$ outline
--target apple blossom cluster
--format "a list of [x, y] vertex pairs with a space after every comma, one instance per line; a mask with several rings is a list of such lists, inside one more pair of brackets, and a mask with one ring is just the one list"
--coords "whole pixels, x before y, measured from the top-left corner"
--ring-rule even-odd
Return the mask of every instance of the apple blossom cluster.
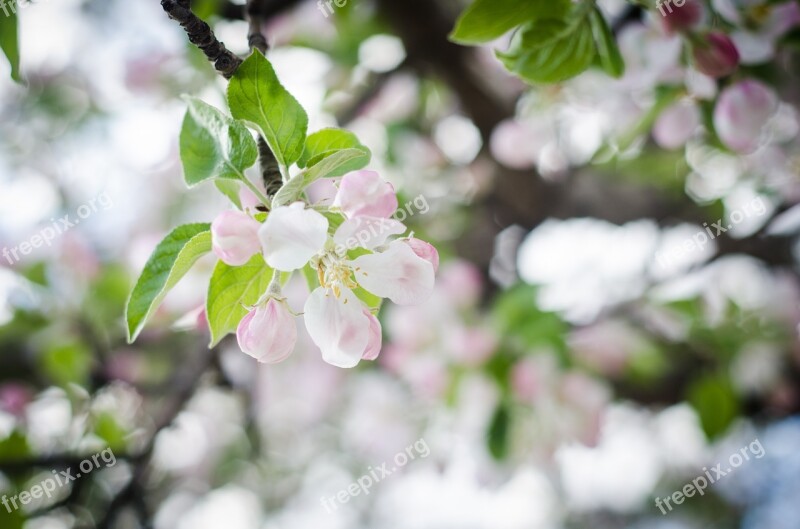
[[719, 78], [729, 75], [735, 71], [738, 66], [740, 57], [736, 46], [728, 35], [719, 31], [697, 31], [696, 29], [701, 23], [704, 17], [704, 8], [699, 0], [681, 0], [675, 2], [674, 6], [667, 3], [661, 3], [657, 6], [663, 17], [663, 23], [665, 31], [670, 34], [676, 33], [683, 34], [686, 38], [691, 48], [694, 64], [698, 71], [713, 78]]
[[274, 207], [261, 222], [256, 210], [224, 211], [211, 224], [212, 247], [215, 254], [229, 266], [242, 266], [259, 252], [276, 274], [266, 291], [239, 324], [236, 334], [240, 348], [247, 354], [264, 363], [277, 363], [287, 358], [294, 350], [297, 339], [295, 316], [281, 293], [280, 274], [302, 270], [316, 278], [318, 286], [311, 291], [304, 305], [303, 317], [309, 336], [322, 352], [323, 360], [335, 366], [346, 368], [355, 367], [361, 360], [373, 360], [380, 354], [382, 339], [381, 325], [373, 311], [357, 294], [364, 291], [375, 296], [388, 299], [399, 305], [412, 305], [424, 302], [432, 293], [439, 257], [433, 246], [412, 236], [398, 237], [406, 232], [406, 226], [391, 217], [397, 211], [398, 203], [394, 188], [373, 171], [359, 171], [346, 174], [340, 181], [332, 206], [310, 205], [300, 201]]
[[[718, 11], [730, 24], [756, 28], [755, 33], [752, 29], [731, 31], [731, 35], [718, 31], [703, 31], [697, 29], [710, 14], [699, 0], [687, 0], [679, 6], [674, 6], [665, 14], [662, 9], [664, 30], [669, 34], [677, 33], [683, 35], [691, 48], [694, 68], [700, 73], [713, 79], [720, 79], [735, 73], [741, 64], [756, 64], [772, 56], [757, 50], [765, 49], [774, 51], [775, 41], [793, 27], [800, 23], [800, 8], [796, 2], [777, 3], [773, 6], [763, 6], [763, 14], [756, 16], [755, 12], [758, 2], [738, 2], [720, 1], [715, 4]], [[765, 127], [778, 110], [779, 100], [774, 90], [760, 80], [744, 77], [735, 80], [722, 88], [715, 102], [712, 122], [717, 136], [726, 147], [737, 153], [753, 153], [764, 143]], [[653, 131], [654, 140], [663, 147], [673, 149], [684, 145], [701, 125], [701, 109], [696, 98], [689, 97], [675, 103], [665, 110], [656, 122]]]
[[[567, 83], [561, 94], [543, 94], [533, 90], [520, 107], [520, 116], [500, 123], [491, 137], [492, 154], [504, 165], [518, 169], [537, 167], [543, 175], [564, 173], [570, 165], [580, 165], [614, 152], [632, 154], [644, 146], [642, 135], [650, 132], [655, 145], [670, 150], [703, 146], [743, 158], [746, 166], [755, 165], [758, 173], [785, 173], [795, 150], [798, 126], [797, 114], [781, 101], [776, 77], [762, 76], [760, 68], [774, 59], [786, 35], [800, 25], [800, 3], [794, 1], [734, 0], [663, 2], [644, 19], [624, 25], [616, 36], [627, 69], [620, 79], [610, 79], [589, 71]], [[769, 157], [769, 167], [755, 159]], [[693, 166], [695, 159], [687, 155], [687, 161]]]

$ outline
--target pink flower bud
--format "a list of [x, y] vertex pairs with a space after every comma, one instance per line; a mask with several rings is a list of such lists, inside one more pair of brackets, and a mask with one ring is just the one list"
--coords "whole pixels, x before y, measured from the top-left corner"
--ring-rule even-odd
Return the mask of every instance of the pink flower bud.
[[701, 72], [711, 77], [718, 78], [724, 77], [731, 74], [737, 69], [739, 62], [739, 53], [733, 42], [726, 34], [717, 32], [711, 32], [706, 35], [705, 41], [695, 43], [693, 49], [693, 55], [696, 69]]
[[284, 303], [273, 298], [268, 301], [266, 305], [260, 306], [248, 313], [241, 321], [237, 330], [237, 341], [242, 351], [262, 363], [277, 363], [286, 359], [293, 352], [297, 339], [297, 331], [294, 318]]
[[659, 117], [655, 124], [652, 132], [655, 142], [664, 149], [676, 149], [683, 146], [689, 140], [700, 124], [700, 113], [698, 108], [694, 103], [687, 101], [681, 101], [667, 108]]
[[231, 266], [240, 266], [248, 262], [251, 257], [261, 251], [261, 245], [258, 237], [259, 223], [248, 215], [239, 211], [229, 210], [220, 214], [213, 222], [211, 226], [213, 251], [222, 261]]
[[698, 0], [685, 0], [679, 5], [680, 0], [676, 0], [670, 4], [661, 4], [666, 6], [667, 10], [662, 9], [663, 21], [665, 30], [670, 34], [685, 31], [694, 27], [700, 22], [703, 16], [703, 7]]
[[397, 210], [398, 204], [393, 186], [381, 178], [377, 173], [370, 171], [357, 171], [345, 175], [342, 179], [336, 196], [333, 205], [340, 208], [349, 219], [359, 216], [366, 216], [382, 218], [388, 218]]
[[0, 386], [0, 409], [18, 417], [22, 417], [27, 406], [33, 398], [33, 393], [28, 387], [18, 383], [11, 382]]
[[744, 80], [726, 88], [719, 97], [714, 112], [713, 120], [715, 128], [720, 139], [730, 148], [736, 151], [745, 153], [754, 151], [758, 148], [764, 126], [775, 113], [778, 106], [778, 100], [774, 91], [763, 83], [755, 80]]
[[369, 318], [369, 340], [365, 351], [362, 356], [362, 359], [367, 360], [375, 360], [380, 354], [382, 346], [382, 328], [380, 323], [376, 316], [372, 314], [369, 310], [365, 309], [362, 311]]
[[405, 241], [411, 248], [417, 256], [431, 263], [434, 268], [434, 272], [437, 272], [439, 267], [439, 257], [438, 252], [434, 246], [422, 240], [414, 238], [410, 238]]

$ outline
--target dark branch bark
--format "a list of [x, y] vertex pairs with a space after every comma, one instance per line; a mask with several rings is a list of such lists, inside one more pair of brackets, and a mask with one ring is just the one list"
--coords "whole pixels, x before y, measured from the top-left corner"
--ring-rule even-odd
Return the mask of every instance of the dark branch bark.
[[262, 54], [266, 54], [268, 48], [268, 44], [267, 40], [260, 30], [264, 20], [263, 12], [264, 2], [256, 0], [248, 0], [245, 13], [248, 24], [248, 42], [250, 47], [259, 50]]
[[170, 17], [178, 22], [185, 30], [190, 41], [198, 47], [214, 65], [215, 69], [225, 77], [230, 78], [241, 63], [241, 59], [227, 49], [224, 44], [217, 39], [209, 25], [194, 14], [190, 9], [189, 0], [162, 0], [161, 5]]

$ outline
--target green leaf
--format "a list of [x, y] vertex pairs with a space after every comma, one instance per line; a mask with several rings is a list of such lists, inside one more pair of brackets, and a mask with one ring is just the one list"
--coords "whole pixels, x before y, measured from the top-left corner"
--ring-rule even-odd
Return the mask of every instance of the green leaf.
[[254, 164], [258, 156], [258, 151], [256, 143], [245, 125], [230, 118], [217, 109], [195, 98], [186, 96], [185, 99], [189, 104], [180, 135], [180, 153], [187, 185], [192, 186], [213, 177], [239, 179], [244, 179], [244, 170]]
[[13, 461], [26, 458], [31, 454], [30, 446], [26, 437], [23, 433], [18, 430], [13, 430], [9, 436], [0, 440], [0, 462]]
[[234, 117], [251, 123], [259, 128], [280, 165], [286, 168], [298, 160], [303, 152], [308, 123], [307, 114], [297, 100], [281, 85], [271, 64], [260, 52], [254, 51], [239, 67], [230, 82], [228, 89], [228, 103]]
[[501, 403], [496, 409], [490, 423], [487, 438], [487, 442], [489, 450], [493, 457], [498, 460], [504, 459], [508, 455], [509, 441], [509, 433], [511, 417], [509, 409], [506, 405]]
[[128, 340], [131, 344], [141, 331], [148, 319], [169, 291], [189, 270], [197, 260], [212, 249], [210, 227], [209, 223], [197, 223], [177, 227], [158, 245], [148, 260], [127, 302], [125, 314], [128, 331]]
[[338, 176], [342, 168], [352, 164], [354, 160], [363, 159], [364, 151], [357, 149], [343, 149], [328, 156], [291, 179], [278, 191], [273, 199], [273, 207], [288, 204], [298, 199], [309, 185], [321, 178]]
[[498, 57], [511, 72], [532, 83], [554, 83], [564, 81], [581, 73], [589, 67], [595, 54], [592, 32], [588, 23], [582, 22], [573, 28], [558, 20], [542, 20], [523, 29], [516, 48], [508, 53], [497, 53]]
[[56, 345], [45, 350], [41, 358], [42, 369], [54, 383], [64, 386], [73, 383], [84, 386], [88, 381], [91, 369], [92, 354], [83, 343], [69, 342]]
[[739, 412], [739, 406], [737, 397], [727, 377], [723, 375], [713, 375], [701, 379], [693, 383], [688, 390], [687, 399], [697, 412], [702, 426], [709, 439], [713, 439], [723, 434], [736, 418]]
[[192, 10], [200, 19], [205, 20], [213, 16], [218, 14], [223, 3], [222, 0], [195, 0], [192, 4]]
[[241, 320], [247, 313], [246, 307], [255, 304], [268, 287], [273, 275], [273, 269], [266, 264], [261, 254], [257, 254], [245, 265], [238, 267], [232, 267], [220, 261], [216, 266], [210, 281], [206, 306], [207, 317], [211, 334], [211, 346], [216, 345], [226, 335], [235, 330]]
[[0, 511], [0, 526], [4, 529], [23, 529], [25, 525], [25, 517], [21, 510], [12, 510], [10, 513], [7, 508], [2, 508]]
[[595, 45], [591, 25], [586, 16], [579, 16], [568, 23], [557, 19], [545, 19], [529, 24], [522, 29], [510, 51], [506, 53], [497, 52], [497, 55], [509, 71], [532, 83], [554, 83], [563, 81], [582, 73], [590, 66], [595, 55]]
[[352, 171], [361, 169], [367, 165], [371, 158], [371, 152], [366, 146], [362, 145], [355, 134], [346, 130], [334, 128], [327, 128], [313, 133], [306, 139], [304, 152], [298, 161], [298, 166], [302, 168], [312, 166], [338, 151], [351, 148], [361, 150], [364, 154], [363, 158], [358, 158], [349, 163], [342, 166], [329, 176], [340, 176]]
[[555, 351], [561, 359], [568, 356], [565, 338], [568, 334], [569, 328], [557, 314], [543, 311], [537, 305], [537, 291], [535, 287], [527, 285], [517, 285], [500, 294], [494, 304], [492, 311], [492, 319], [498, 333], [506, 342], [521, 346], [526, 351], [544, 349]]
[[240, 196], [240, 186], [237, 182], [230, 180], [219, 180], [215, 180], [215, 184], [218, 190], [230, 200], [240, 211], [242, 208]]
[[2, 4], [2, 8], [0, 8], [0, 47], [10, 63], [11, 69], [11, 78], [17, 82], [21, 82], [19, 67], [20, 58], [18, 36], [17, 0], [11, 0]]
[[571, 4], [569, 0], [476, 0], [459, 18], [453, 31], [450, 35], [450, 39], [461, 44], [479, 44], [493, 40], [503, 35], [513, 28], [526, 23], [543, 18], [552, 18], [557, 19], [566, 16], [570, 9]]
[[128, 433], [117, 420], [117, 419], [111, 412], [101, 412], [94, 418], [94, 434], [103, 440], [108, 447], [115, 451], [123, 449], [126, 445], [126, 441]]
[[595, 6], [590, 15], [590, 21], [597, 46], [597, 51], [600, 63], [604, 71], [615, 78], [622, 77], [626, 68], [615, 38], [605, 19], [599, 9]]

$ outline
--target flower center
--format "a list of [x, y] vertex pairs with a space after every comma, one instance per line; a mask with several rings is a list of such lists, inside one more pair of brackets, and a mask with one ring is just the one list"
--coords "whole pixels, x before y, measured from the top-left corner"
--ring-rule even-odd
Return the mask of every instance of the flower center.
[[331, 288], [337, 298], [341, 295], [342, 286], [352, 289], [358, 286], [352, 276], [352, 269], [346, 260], [337, 255], [333, 252], [325, 252], [319, 259], [317, 263], [317, 268], [318, 278], [321, 286], [325, 288]]
[[753, 22], [758, 25], [763, 24], [772, 12], [772, 6], [765, 4], [751, 7], [747, 10], [746, 15], [750, 20], [747, 22]]

